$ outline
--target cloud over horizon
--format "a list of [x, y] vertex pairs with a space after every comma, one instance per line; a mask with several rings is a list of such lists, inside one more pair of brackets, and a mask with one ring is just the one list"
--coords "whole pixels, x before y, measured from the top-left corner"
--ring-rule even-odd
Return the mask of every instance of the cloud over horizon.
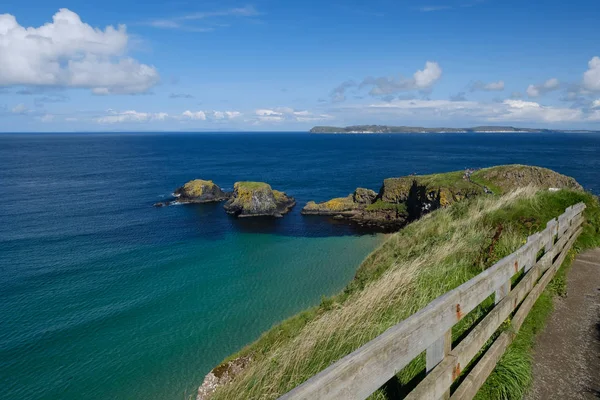
[[442, 70], [440, 66], [437, 62], [427, 61], [423, 69], [415, 72], [411, 78], [375, 77], [368, 77], [363, 80], [359, 87], [372, 87], [369, 94], [377, 96], [395, 94], [404, 91], [420, 90], [421, 91], [430, 89], [442, 76]]
[[585, 88], [591, 91], [600, 91], [600, 57], [596, 56], [589, 61], [588, 66], [588, 70], [584, 73], [583, 80], [583, 84]]
[[128, 94], [143, 93], [158, 83], [159, 75], [156, 69], [127, 56], [129, 38], [125, 26], [120, 24], [117, 28], [108, 25], [104, 30], [83, 23], [77, 14], [63, 7], [52, 18], [52, 22], [36, 28], [21, 26], [12, 14], [0, 14], [0, 86], [12, 86], [23, 85], [82, 88], [91, 89], [94, 94]]

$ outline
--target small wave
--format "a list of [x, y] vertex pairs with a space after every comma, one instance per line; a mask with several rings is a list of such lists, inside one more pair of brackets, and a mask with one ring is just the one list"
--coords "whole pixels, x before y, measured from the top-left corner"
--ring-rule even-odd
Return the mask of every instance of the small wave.
[[181, 195], [182, 194], [171, 193], [171, 197], [172, 196], [176, 198], [179, 198]]

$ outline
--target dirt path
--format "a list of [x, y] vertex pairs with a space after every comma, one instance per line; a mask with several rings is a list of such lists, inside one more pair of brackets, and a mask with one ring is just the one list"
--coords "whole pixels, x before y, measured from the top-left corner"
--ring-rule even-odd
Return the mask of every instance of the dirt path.
[[600, 248], [580, 254], [576, 259], [567, 277], [567, 297], [555, 299], [555, 308], [544, 331], [537, 336], [533, 357], [534, 365], [533, 370], [534, 384], [526, 400], [567, 399], [600, 399]]

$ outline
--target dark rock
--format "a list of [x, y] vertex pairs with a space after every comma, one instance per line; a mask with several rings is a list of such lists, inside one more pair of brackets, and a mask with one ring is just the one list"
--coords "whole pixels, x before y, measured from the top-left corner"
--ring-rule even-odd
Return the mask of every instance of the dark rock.
[[374, 202], [377, 196], [377, 194], [375, 191], [368, 189], [361, 188], [357, 188], [354, 193], [353, 195], [353, 199], [354, 203], [361, 204], [370, 204]]

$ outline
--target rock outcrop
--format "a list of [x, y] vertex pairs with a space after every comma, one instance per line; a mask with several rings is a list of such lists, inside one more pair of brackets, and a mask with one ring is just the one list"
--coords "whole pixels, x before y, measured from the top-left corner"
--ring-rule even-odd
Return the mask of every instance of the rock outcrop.
[[196, 179], [186, 183], [185, 185], [175, 190], [174, 194], [180, 203], [198, 203], [217, 202], [229, 199], [231, 197], [231, 193], [226, 193], [217, 185], [211, 180], [206, 180]]
[[[179, 204], [194, 203], [201, 203], [218, 202], [226, 200], [231, 197], [231, 193], [224, 192], [222, 189], [211, 180], [196, 179], [186, 183], [185, 185], [176, 189], [173, 194], [177, 198], [176, 201]], [[169, 205], [173, 203], [173, 201], [168, 201], [164, 202], [159, 202], [154, 204], [155, 207], [160, 207]]]
[[503, 192], [507, 192], [517, 188], [531, 185], [537, 187], [546, 189], [553, 188], [579, 190], [583, 190], [582, 186], [573, 178], [556, 172], [546, 168], [523, 165], [506, 165], [482, 169], [473, 173], [473, 178], [485, 182], [489, 182], [490, 186], [494, 186]]
[[362, 225], [377, 226], [383, 228], [394, 228], [399, 227], [405, 223], [407, 217], [405, 207], [401, 204], [386, 203], [378, 199], [378, 194], [371, 189], [357, 188], [354, 193], [342, 198], [335, 198], [322, 203], [308, 202], [301, 212], [305, 215], [318, 215], [331, 216], [337, 219], [347, 219]]
[[561, 188], [583, 190], [574, 179], [544, 168], [518, 165], [509, 165], [476, 170], [470, 170], [419, 176], [408, 176], [385, 179], [378, 193], [371, 190], [360, 188], [346, 197], [332, 199], [322, 203], [308, 202], [301, 212], [306, 215], [321, 215], [332, 216], [338, 219], [346, 219], [363, 225], [379, 227], [388, 230], [396, 229], [438, 208], [448, 206], [454, 202], [484, 194], [500, 194], [517, 188], [531, 185], [541, 188]]
[[230, 382], [237, 375], [252, 361], [251, 357], [248, 356], [244, 357], [239, 357], [231, 361], [226, 362], [218, 366], [206, 375], [202, 385], [199, 387], [196, 400], [205, 400], [209, 399], [216, 389], [221, 386], [225, 385]]
[[240, 217], [268, 216], [281, 217], [292, 209], [296, 203], [294, 197], [288, 197], [285, 193], [272, 189], [269, 184], [262, 182], [236, 182], [234, 185], [234, 191], [232, 196], [224, 206], [227, 213]]

